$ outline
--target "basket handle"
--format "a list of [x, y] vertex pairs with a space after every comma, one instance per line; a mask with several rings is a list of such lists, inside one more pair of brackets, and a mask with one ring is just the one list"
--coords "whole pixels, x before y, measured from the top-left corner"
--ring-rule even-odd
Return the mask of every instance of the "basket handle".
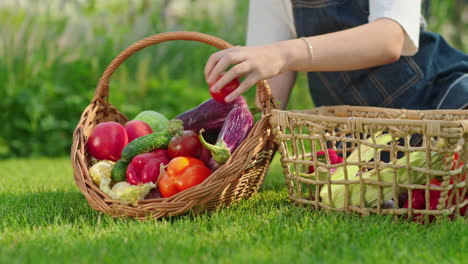
[[[178, 31], [176, 32], [170, 32], [157, 34], [143, 39], [136, 42], [125, 49], [116, 57], [112, 61], [103, 73], [98, 83], [93, 100], [99, 100], [107, 103], [109, 92], [109, 80], [117, 68], [132, 55], [140, 50], [149, 46], [164, 42], [176, 40], [196, 41], [208, 44], [221, 49], [226, 49], [232, 47], [231, 44], [219, 38], [206, 34], [196, 32], [184, 31]], [[271, 92], [271, 91], [265, 79], [257, 83], [257, 91], [262, 109], [264, 113], [271, 108], [276, 108]]]

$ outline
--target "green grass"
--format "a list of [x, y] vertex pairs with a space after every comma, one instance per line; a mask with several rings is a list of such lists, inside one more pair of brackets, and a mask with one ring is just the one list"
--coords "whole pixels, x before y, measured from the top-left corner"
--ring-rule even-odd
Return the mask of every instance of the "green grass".
[[154, 221], [139, 222], [131, 219], [114, 219], [92, 210], [73, 182], [72, 171], [69, 160], [65, 158], [51, 159], [29, 159], [0, 161], [1, 180], [0, 193], [0, 263], [124, 263], [129, 261], [140, 263], [306, 263], [460, 263], [468, 257], [468, 222], [462, 219], [452, 222], [440, 222], [427, 226], [401, 221], [395, 221], [388, 217], [371, 216], [366, 218], [313, 211], [291, 205], [288, 201], [277, 157], [274, 162], [260, 193], [250, 200], [241, 202], [230, 208], [197, 216], [190, 215]]
[[[38, 158], [0, 160], [0, 263], [201, 263], [460, 263], [468, 257], [468, 221], [441, 222], [427, 226], [375, 216], [365, 218], [314, 211], [293, 206], [288, 201], [277, 156], [260, 193], [250, 200], [241, 202], [230, 208], [197, 216], [190, 215], [154, 221], [138, 222], [131, 219], [114, 219], [92, 210], [74, 183], [70, 161], [66, 158]], [[214, 12], [198, 8], [202, 0], [190, 1], [187, 14], [174, 18], [162, 16], [161, 1], [131, 1], [68, 1], [65, 9], [60, 6], [61, 0], [30, 1], [21, 8], [0, 8], [0, 82], [4, 85], [0, 89], [0, 159], [28, 156], [67, 156], [71, 142], [71, 134], [83, 110], [92, 98], [96, 84], [103, 70], [120, 51], [135, 41], [155, 33], [180, 30], [198, 31], [218, 36], [236, 45], [244, 45], [248, 1], [236, 1], [232, 8], [219, 8], [231, 1], [214, 0], [204, 7], [214, 8]], [[120, 67], [112, 78], [109, 101], [130, 118], [142, 110], [153, 109], [171, 117], [209, 98], [202, 73], [205, 60], [216, 49], [203, 44], [172, 42], [158, 45], [141, 51]], [[445, 26], [450, 22], [454, 7], [453, 0], [432, 4], [433, 15], [429, 20], [429, 27], [443, 33]], [[289, 103], [289, 108], [306, 109], [314, 107], [307, 89], [305, 76], [301, 74]], [[246, 94], [248, 102], [253, 103], [254, 93], [253, 89]], [[464, 41], [457, 46], [465, 51], [468, 47]]]

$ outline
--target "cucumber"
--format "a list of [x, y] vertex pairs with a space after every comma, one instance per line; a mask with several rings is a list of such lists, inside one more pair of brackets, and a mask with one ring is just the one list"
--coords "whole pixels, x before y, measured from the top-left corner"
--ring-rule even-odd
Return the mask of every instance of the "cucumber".
[[163, 149], [167, 148], [169, 142], [172, 137], [166, 133], [153, 133], [138, 138], [132, 141], [125, 146], [121, 154], [121, 158], [124, 162], [129, 163], [132, 159], [134, 157], [139, 154], [144, 153], [150, 152], [157, 149]]
[[143, 136], [136, 139], [127, 144], [122, 151], [121, 155], [121, 159], [116, 162], [112, 170], [111, 175], [112, 179], [116, 182], [126, 181], [126, 170], [128, 165], [135, 156], [139, 154], [144, 153], [150, 152], [157, 149], [163, 149], [167, 148], [168, 143], [172, 137], [166, 133], [162, 133], [154, 133]]
[[118, 160], [115, 164], [111, 172], [111, 176], [114, 181], [117, 182], [125, 181], [126, 179], [126, 169], [129, 163], [122, 160]]

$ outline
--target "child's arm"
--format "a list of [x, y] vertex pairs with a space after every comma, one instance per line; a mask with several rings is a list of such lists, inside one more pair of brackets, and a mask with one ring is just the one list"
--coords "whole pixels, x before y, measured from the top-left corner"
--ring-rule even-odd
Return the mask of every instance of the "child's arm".
[[368, 68], [394, 62], [399, 59], [403, 45], [405, 34], [400, 24], [390, 19], [382, 18], [373, 22], [350, 29], [323, 35], [305, 38], [312, 47], [312, 56], [310, 56], [308, 47], [303, 39], [295, 39], [258, 47], [236, 47], [220, 51], [211, 55], [205, 66], [205, 76], [208, 83], [212, 83], [223, 72], [227, 70], [229, 66], [234, 65], [211, 89], [217, 90], [236, 77], [246, 77], [240, 85], [231, 95], [226, 98], [228, 102], [238, 97], [260, 80], [267, 79], [287, 71], [347, 71]]
[[[263, 46], [297, 38], [292, 10], [292, 4], [290, 0], [251, 0], [249, 3], [248, 22], [246, 42], [246, 46]], [[280, 102], [277, 106], [281, 109], [285, 109], [287, 105], [290, 95], [296, 79], [296, 72], [292, 71], [288, 71], [267, 79], [269, 85], [276, 102]], [[261, 107], [258, 98], [258, 93], [256, 99], [256, 104], [259, 109]]]

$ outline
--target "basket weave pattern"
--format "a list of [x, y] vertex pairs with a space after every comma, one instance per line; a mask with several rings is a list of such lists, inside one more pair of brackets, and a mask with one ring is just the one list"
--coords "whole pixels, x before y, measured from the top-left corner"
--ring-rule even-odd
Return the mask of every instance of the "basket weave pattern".
[[86, 143], [94, 127], [101, 122], [112, 121], [124, 124], [128, 119], [108, 102], [109, 80], [116, 69], [131, 55], [148, 46], [168, 41], [181, 40], [202, 42], [223, 49], [231, 47], [229, 43], [212, 36], [195, 32], [173, 32], [157, 34], [139, 41], [127, 48], [113, 60], [104, 72], [97, 86], [95, 95], [90, 104], [83, 112], [80, 120], [73, 134], [73, 143], [71, 151], [71, 160], [74, 171], [74, 180], [92, 208], [96, 210], [115, 217], [132, 217], [138, 219], [158, 218], [183, 214], [190, 210], [197, 213], [229, 205], [235, 201], [249, 198], [258, 191], [271, 160], [275, 147], [269, 120], [269, 111], [276, 107], [272, 102], [271, 92], [265, 81], [259, 82], [257, 86], [263, 112], [261, 119], [256, 123], [246, 138], [226, 163], [214, 172], [202, 183], [170, 197], [142, 200], [136, 205], [131, 205], [112, 199], [101, 191], [92, 181], [88, 171], [92, 164], [91, 158], [86, 149]]
[[[335, 107], [322, 107], [305, 111], [292, 111], [272, 110], [270, 120], [279, 149], [290, 200], [299, 205], [309, 206], [315, 209], [321, 209], [346, 212], [356, 212], [365, 216], [371, 213], [399, 215], [417, 217], [424, 221], [443, 215], [458, 216], [461, 208], [468, 204], [467, 194], [468, 179], [461, 177], [468, 172], [468, 110], [430, 110], [420, 111], [365, 107], [337, 106]], [[343, 163], [331, 164], [330, 155], [325, 153], [325, 161], [317, 160], [317, 151], [331, 148], [343, 158]], [[413, 190], [424, 190], [425, 208], [414, 209], [412, 202]], [[387, 144], [378, 144], [375, 137], [379, 131], [384, 134], [391, 134], [391, 141]], [[430, 208], [430, 194], [435, 191], [440, 191], [440, 197], [436, 208]], [[419, 151], [424, 160], [424, 166], [418, 166], [409, 158]], [[378, 193], [375, 206], [369, 205], [369, 192]], [[333, 171], [340, 169], [345, 173], [342, 179], [332, 178]], [[353, 150], [359, 155], [357, 161], [346, 161]], [[431, 185], [430, 181], [435, 177], [442, 180], [440, 186]], [[364, 159], [364, 148], [371, 149], [371, 159]], [[415, 175], [423, 175], [424, 182], [413, 183]], [[404, 195], [409, 196], [407, 208], [401, 205]], [[394, 206], [388, 207], [384, 205], [387, 200], [392, 200]], [[362, 176], [369, 171], [375, 172], [372, 177]], [[351, 175], [351, 166], [356, 168], [357, 174]], [[411, 140], [418, 136], [421, 140], [416, 144]], [[384, 177], [384, 170], [389, 175], [389, 170], [392, 177]], [[459, 156], [458, 161], [453, 159], [455, 152]], [[316, 171], [310, 172], [310, 166], [314, 166]], [[437, 145], [436, 142], [444, 142], [446, 145]], [[320, 177], [318, 173], [324, 173], [326, 177]], [[443, 159], [435, 159], [430, 156], [441, 157]], [[456, 163], [456, 169], [451, 167]], [[330, 202], [340, 200], [335, 204]], [[387, 154], [386, 161], [383, 154]], [[396, 173], [400, 169], [403, 173]]]

